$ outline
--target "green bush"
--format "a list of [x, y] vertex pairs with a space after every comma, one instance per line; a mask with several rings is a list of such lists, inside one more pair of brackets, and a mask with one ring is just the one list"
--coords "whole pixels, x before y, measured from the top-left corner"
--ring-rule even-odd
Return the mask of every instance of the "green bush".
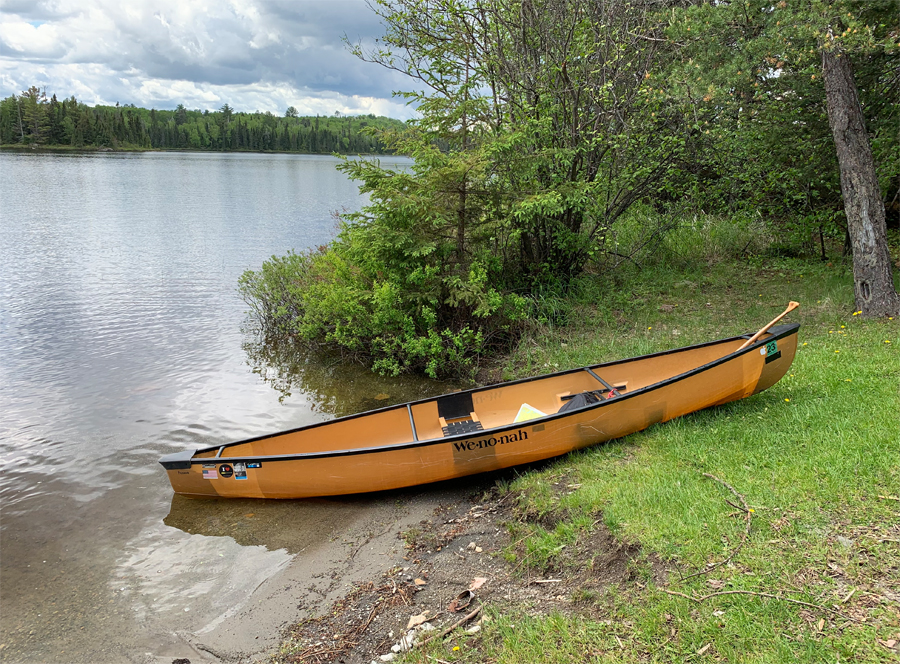
[[426, 260], [399, 266], [378, 262], [373, 246], [366, 243], [360, 226], [345, 225], [340, 236], [329, 248], [271, 258], [257, 271], [245, 271], [240, 280], [240, 292], [265, 333], [335, 349], [351, 359], [364, 362], [381, 374], [396, 375], [406, 372], [419, 372], [435, 378], [472, 379], [480, 359], [486, 352], [506, 347], [514, 341], [527, 312], [527, 300], [513, 293], [501, 293], [493, 284], [487, 267], [474, 261], [466, 274], [443, 274]]

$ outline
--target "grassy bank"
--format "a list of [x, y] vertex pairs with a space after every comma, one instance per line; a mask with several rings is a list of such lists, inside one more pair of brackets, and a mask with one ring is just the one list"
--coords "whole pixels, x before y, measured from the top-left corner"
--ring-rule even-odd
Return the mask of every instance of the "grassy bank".
[[631, 583], [575, 593], [572, 611], [544, 614], [539, 605], [492, 606], [480, 634], [462, 634], [428, 650], [408, 654], [405, 661], [502, 662], [649, 662], [678, 661], [783, 662], [892, 662], [898, 659], [900, 635], [900, 354], [900, 320], [865, 321], [854, 315], [849, 266], [788, 258], [764, 257], [661, 270], [645, 267], [641, 274], [588, 282], [569, 299], [546, 302], [547, 324], [536, 326], [496, 376], [508, 379], [655, 351], [755, 329], [778, 314], [791, 298], [803, 304], [788, 320], [801, 322], [801, 345], [791, 371], [781, 382], [755, 397], [656, 426], [622, 440], [565, 457], [542, 471], [529, 472], [502, 489], [511, 492], [517, 516], [509, 524], [515, 543], [504, 554], [514, 570], [559, 576], [584, 574], [594, 562], [566, 555], [600, 526], [609, 528], [619, 539], [642, 547]]

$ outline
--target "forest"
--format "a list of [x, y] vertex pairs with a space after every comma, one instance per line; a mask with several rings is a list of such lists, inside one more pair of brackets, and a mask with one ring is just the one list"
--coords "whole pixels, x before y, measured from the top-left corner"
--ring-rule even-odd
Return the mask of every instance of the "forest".
[[386, 152], [385, 144], [371, 130], [399, 126], [401, 121], [372, 115], [299, 117], [295, 107], [290, 107], [282, 117], [266, 112], [237, 112], [226, 103], [217, 111], [188, 110], [180, 103], [175, 110], [144, 109], [133, 106], [89, 106], [72, 97], [59, 101], [55, 93], [48, 98], [45, 90], [33, 86], [19, 95], [13, 95], [0, 101], [0, 145], [9, 146], [133, 149], [185, 149], [219, 151], [264, 151], [321, 154], [343, 153], [352, 154], [382, 154]]
[[326, 249], [276, 258], [243, 277], [242, 290], [267, 332], [332, 348], [386, 373], [414, 371], [436, 376], [469, 376], [483, 358], [505, 354], [533, 321], [555, 320], [557, 305], [598, 279], [615, 291], [637, 287], [624, 281], [629, 272], [676, 260], [659, 252], [673, 238], [693, 228], [695, 245], [714, 234], [741, 237], [728, 255], [743, 258], [761, 250], [852, 262], [855, 306], [863, 317], [895, 315], [899, 310], [886, 222], [896, 226], [900, 202], [900, 24], [893, 0], [832, 0], [715, 2], [670, 0], [446, 0], [376, 0], [372, 5], [386, 29], [376, 50], [355, 46], [357, 57], [408, 76], [407, 99], [421, 115], [401, 130], [382, 133], [385, 145], [416, 160], [410, 171], [392, 172], [374, 161], [347, 161], [342, 167], [371, 198], [361, 213], [345, 215], [341, 235]]

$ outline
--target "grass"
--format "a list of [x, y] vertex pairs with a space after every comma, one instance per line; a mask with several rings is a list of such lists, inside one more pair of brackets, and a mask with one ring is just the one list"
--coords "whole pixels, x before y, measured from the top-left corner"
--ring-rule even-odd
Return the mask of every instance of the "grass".
[[[656, 584], [651, 574], [638, 575], [639, 583], [573, 597], [585, 609], [539, 617], [533, 606], [493, 607], [481, 633], [448, 640], [427, 653], [410, 654], [407, 661], [504, 662], [897, 662], [900, 645], [886, 646], [900, 634], [900, 320], [864, 320], [853, 314], [852, 285], [848, 265], [779, 257], [759, 257], [678, 269], [644, 268], [637, 279], [633, 273], [585, 280], [574, 293], [567, 325], [537, 327], [502, 368], [505, 379], [621, 358], [755, 330], [782, 311], [789, 299], [802, 302], [788, 320], [802, 322], [799, 351], [789, 374], [769, 390], [743, 401], [709, 409], [567, 457], [540, 471], [530, 472], [503, 488], [516, 493], [518, 511], [529, 518], [510, 525], [518, 546], [505, 554], [515, 567], [565, 570], [580, 563], [565, 557], [566, 546], [595, 527], [598, 513], [614, 535], [665, 561], [673, 571]], [[736, 551], [745, 531], [745, 513], [724, 482], [741, 494], [752, 509], [750, 535], [728, 564], [688, 578]], [[562, 495], [552, 492], [550, 484], [562, 474], [580, 489]]]

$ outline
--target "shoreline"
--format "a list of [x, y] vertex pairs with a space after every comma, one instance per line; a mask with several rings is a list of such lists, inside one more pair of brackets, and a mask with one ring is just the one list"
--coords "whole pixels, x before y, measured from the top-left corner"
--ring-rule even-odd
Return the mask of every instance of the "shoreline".
[[105, 146], [76, 147], [60, 145], [40, 146], [8, 144], [0, 146], [0, 151], [35, 153], [86, 153], [135, 152], [164, 152], [187, 153], [228, 154], [278, 154], [316, 156], [393, 157], [408, 157], [394, 153], [357, 153], [342, 155], [329, 152], [309, 152], [266, 150], [247, 150], [243, 149], [227, 150], [217, 150], [186, 148], [147, 148], [132, 146], [109, 147]]
[[405, 553], [404, 542], [398, 534], [412, 529], [449, 505], [468, 505], [469, 497], [490, 487], [494, 478], [481, 477], [465, 482], [447, 483], [373, 495], [377, 504], [357, 517], [354, 523], [337, 537], [323, 542], [314, 550], [297, 554], [286, 567], [264, 581], [250, 594], [242, 605], [220, 616], [196, 631], [172, 633], [172, 639], [147, 657], [142, 664], [169, 664], [180, 659], [211, 664], [253, 664], [270, 660], [282, 645], [283, 634], [294, 625], [327, 613], [331, 607], [401, 562]]

